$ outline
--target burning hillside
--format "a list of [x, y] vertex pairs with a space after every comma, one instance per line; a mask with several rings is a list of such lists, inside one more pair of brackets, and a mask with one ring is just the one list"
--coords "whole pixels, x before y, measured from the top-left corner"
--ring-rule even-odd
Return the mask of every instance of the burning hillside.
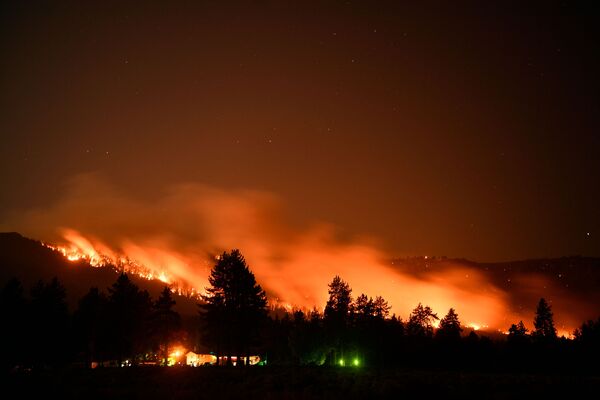
[[[434, 273], [422, 274], [404, 263], [390, 262], [388, 256], [376, 246], [361, 240], [345, 241], [337, 239], [334, 228], [324, 223], [301, 229], [292, 228], [282, 216], [281, 204], [272, 194], [250, 191], [226, 191], [199, 185], [182, 185], [173, 188], [163, 196], [155, 199], [140, 199], [123, 194], [104, 182], [88, 177], [72, 182], [62, 198], [50, 208], [31, 211], [22, 216], [13, 218], [9, 225], [31, 236], [41, 238], [47, 245], [71, 260], [83, 259], [97, 267], [111, 265], [147, 279], [156, 279], [169, 284], [182, 293], [193, 295], [203, 292], [216, 253], [238, 247], [245, 256], [258, 281], [266, 290], [272, 300], [288, 307], [322, 308], [327, 298], [327, 283], [337, 274], [350, 283], [354, 294], [381, 295], [388, 300], [396, 314], [405, 317], [419, 301], [429, 305], [441, 315], [454, 306], [466, 325], [504, 330], [513, 322], [531, 320], [535, 302], [522, 303], [522, 299], [537, 298], [555, 293], [565, 297], [553, 299], [560, 333], [568, 333], [585, 318], [592, 317], [589, 306], [555, 289], [554, 283], [537, 275], [513, 273], [512, 278], [515, 282], [529, 282], [516, 291], [492, 279], [486, 271], [470, 263], [447, 260]], [[577, 314], [562, 312], [576, 306], [581, 310]]]
[[[45, 243], [43, 245], [61, 254], [69, 260], [73, 262], [84, 261], [93, 267], [97, 268], [110, 266], [115, 268], [120, 271], [140, 277], [149, 280], [158, 280], [174, 288], [175, 291], [193, 296], [197, 295], [195, 287], [185, 291], [184, 287], [188, 286], [184, 281], [180, 280], [176, 282], [167, 276], [165, 269], [159, 272], [140, 263], [124, 255], [117, 255], [106, 247], [93, 244], [79, 233], [72, 230], [66, 230], [63, 237], [70, 243], [67, 245], [56, 245]], [[103, 250], [97, 250], [98, 247]]]

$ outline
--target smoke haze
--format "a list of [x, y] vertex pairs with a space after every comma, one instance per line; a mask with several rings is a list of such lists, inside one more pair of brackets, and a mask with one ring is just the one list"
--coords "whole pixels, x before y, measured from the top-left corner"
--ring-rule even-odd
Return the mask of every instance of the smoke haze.
[[[452, 261], [445, 262], [443, 270], [425, 275], [411, 273], [392, 263], [392, 255], [386, 254], [374, 244], [375, 240], [362, 238], [340, 240], [333, 225], [319, 222], [303, 227], [294, 226], [286, 220], [284, 203], [275, 194], [252, 190], [229, 190], [193, 183], [175, 185], [149, 198], [137, 197], [123, 189], [115, 187], [98, 175], [86, 174], [74, 178], [66, 186], [58, 201], [50, 206], [9, 215], [4, 228], [14, 230], [49, 243], [69, 246], [91, 254], [95, 252], [117, 259], [123, 255], [145, 266], [157, 276], [163, 274], [171, 283], [183, 283], [202, 291], [208, 284], [207, 279], [216, 254], [236, 248], [241, 250], [260, 284], [265, 288], [271, 300], [286, 307], [323, 308], [328, 296], [327, 285], [335, 275], [339, 275], [351, 285], [354, 297], [363, 292], [371, 296], [381, 295], [393, 306], [392, 311], [404, 319], [418, 302], [430, 305], [441, 317], [451, 307], [455, 307], [465, 325], [482, 326], [505, 330], [509, 324], [519, 319], [530, 320], [535, 303], [515, 311], [514, 297], [511, 301], [508, 293], [475, 268]], [[539, 277], [517, 275], [515, 279], [524, 290], [535, 291], [541, 286], [553, 285]], [[568, 320], [569, 329], [581, 321]]]

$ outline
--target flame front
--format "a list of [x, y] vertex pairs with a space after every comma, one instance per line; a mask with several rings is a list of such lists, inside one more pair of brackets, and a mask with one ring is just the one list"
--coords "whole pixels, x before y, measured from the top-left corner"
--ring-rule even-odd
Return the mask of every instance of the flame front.
[[[308, 243], [297, 243], [298, 250], [288, 249], [288, 253], [295, 256], [266, 266], [252, 262], [256, 254], [251, 247], [249, 253], [249, 261], [257, 276], [257, 280], [264, 285], [270, 294], [270, 304], [291, 311], [295, 308], [310, 309], [314, 307], [322, 308], [327, 299], [327, 284], [335, 274], [341, 275], [350, 282], [356, 294], [364, 292], [373, 295], [383, 295], [404, 316], [416, 302], [425, 302], [440, 312], [460, 303], [463, 314], [471, 318], [478, 317], [479, 322], [470, 324], [475, 330], [497, 321], [496, 316], [502, 312], [504, 304], [501, 300], [502, 293], [498, 292], [493, 296], [479, 294], [460, 286], [456, 280], [465, 273], [460, 269], [442, 277], [427, 281], [406, 276], [377, 260], [378, 255], [373, 249], [361, 246], [337, 248], [330, 243], [323, 244], [311, 238]], [[62, 245], [45, 245], [59, 252], [71, 261], [85, 261], [94, 267], [114, 266], [119, 270], [150, 280], [159, 280], [169, 285], [174, 292], [191, 296], [197, 296], [204, 292], [210, 267], [215, 257], [194, 260], [205, 274], [200, 275], [190, 259], [177, 252], [156, 246], [145, 246], [126, 241], [122, 247], [128, 252], [112, 250], [99, 240], [85, 237], [74, 229], [65, 229], [62, 236], [66, 243]], [[469, 271], [472, 282], [484, 286], [485, 280], [473, 271]], [[297, 272], [312, 267], [311, 274], [301, 274]]]
[[[282, 217], [280, 200], [272, 194], [253, 191], [228, 191], [195, 184], [180, 185], [151, 201], [123, 194], [101, 180], [87, 175], [73, 182], [55, 206], [25, 213], [10, 224], [10, 228], [53, 244], [53, 248], [72, 261], [85, 260], [95, 267], [112, 266], [147, 279], [156, 279], [169, 284], [173, 291], [196, 296], [204, 292], [216, 254], [236, 248], [241, 249], [258, 281], [265, 289], [272, 303], [290, 310], [295, 307], [323, 309], [328, 297], [327, 284], [338, 274], [351, 285], [355, 297], [362, 293], [372, 296], [382, 295], [392, 307], [392, 312], [404, 319], [419, 302], [429, 305], [441, 317], [453, 306], [461, 320], [474, 329], [491, 329], [505, 331], [511, 323], [532, 321], [536, 301], [554, 287], [542, 278], [534, 276], [514, 276], [511, 285], [520, 280], [527, 293], [508, 292], [496, 284], [481, 270], [460, 262], [448, 262], [443, 270], [422, 274], [392, 263], [391, 257], [369, 241], [356, 239], [343, 241], [338, 238], [335, 227], [329, 224], [315, 223], [303, 228], [294, 227]], [[559, 332], [571, 331], [584, 319], [572, 312], [582, 308], [581, 302], [555, 289], [556, 296], [562, 295], [553, 305]]]
[[167, 269], [157, 269], [153, 263], [146, 265], [126, 255], [120, 254], [111, 250], [100, 242], [94, 244], [78, 232], [72, 229], [65, 229], [63, 232], [63, 237], [68, 243], [64, 245], [55, 245], [47, 243], [42, 243], [47, 247], [60, 253], [71, 262], [83, 261], [96, 268], [111, 266], [120, 271], [140, 277], [147, 280], [158, 280], [170, 286], [171, 290], [179, 294], [183, 294], [194, 297], [198, 297], [200, 293], [187, 282], [181, 279], [177, 280], [169, 275], [167, 271], [171, 269], [171, 265], [167, 265]]

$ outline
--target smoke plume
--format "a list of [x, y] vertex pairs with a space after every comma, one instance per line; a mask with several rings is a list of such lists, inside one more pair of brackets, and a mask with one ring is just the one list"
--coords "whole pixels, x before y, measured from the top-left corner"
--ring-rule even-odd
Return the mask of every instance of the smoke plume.
[[217, 253], [235, 248], [241, 250], [260, 284], [266, 289], [270, 299], [288, 307], [323, 308], [328, 296], [327, 284], [338, 274], [351, 285], [354, 297], [363, 292], [371, 296], [381, 295], [393, 306], [392, 311], [404, 318], [418, 302], [429, 305], [440, 314], [445, 314], [451, 306], [457, 310], [463, 323], [506, 330], [508, 318], [517, 318], [517, 314], [511, 313], [506, 292], [493, 284], [478, 270], [456, 263], [437, 273], [422, 275], [411, 274], [392, 265], [390, 256], [365, 240], [341, 240], [336, 237], [336, 228], [330, 224], [318, 223], [302, 228], [293, 227], [285, 220], [283, 203], [275, 194], [250, 190], [226, 190], [199, 184], [182, 184], [173, 186], [148, 198], [141, 198], [116, 187], [96, 175], [82, 175], [69, 182], [60, 198], [50, 206], [13, 215], [8, 220], [7, 227], [43, 241], [106, 255], [114, 259], [123, 256], [142, 264], [157, 276], [167, 277], [169, 282], [183, 282], [201, 291], [207, 286], [207, 278]]

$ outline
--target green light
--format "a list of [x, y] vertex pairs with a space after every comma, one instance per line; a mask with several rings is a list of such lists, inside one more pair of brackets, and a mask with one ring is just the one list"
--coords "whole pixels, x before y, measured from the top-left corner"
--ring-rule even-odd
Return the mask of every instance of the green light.
[[344, 365], [345, 367], [345, 363], [344, 359], [340, 359], [339, 361], [339, 365], [343, 367]]
[[355, 366], [359, 366], [360, 363], [358, 358], [355, 358], [353, 361], [353, 365]]

